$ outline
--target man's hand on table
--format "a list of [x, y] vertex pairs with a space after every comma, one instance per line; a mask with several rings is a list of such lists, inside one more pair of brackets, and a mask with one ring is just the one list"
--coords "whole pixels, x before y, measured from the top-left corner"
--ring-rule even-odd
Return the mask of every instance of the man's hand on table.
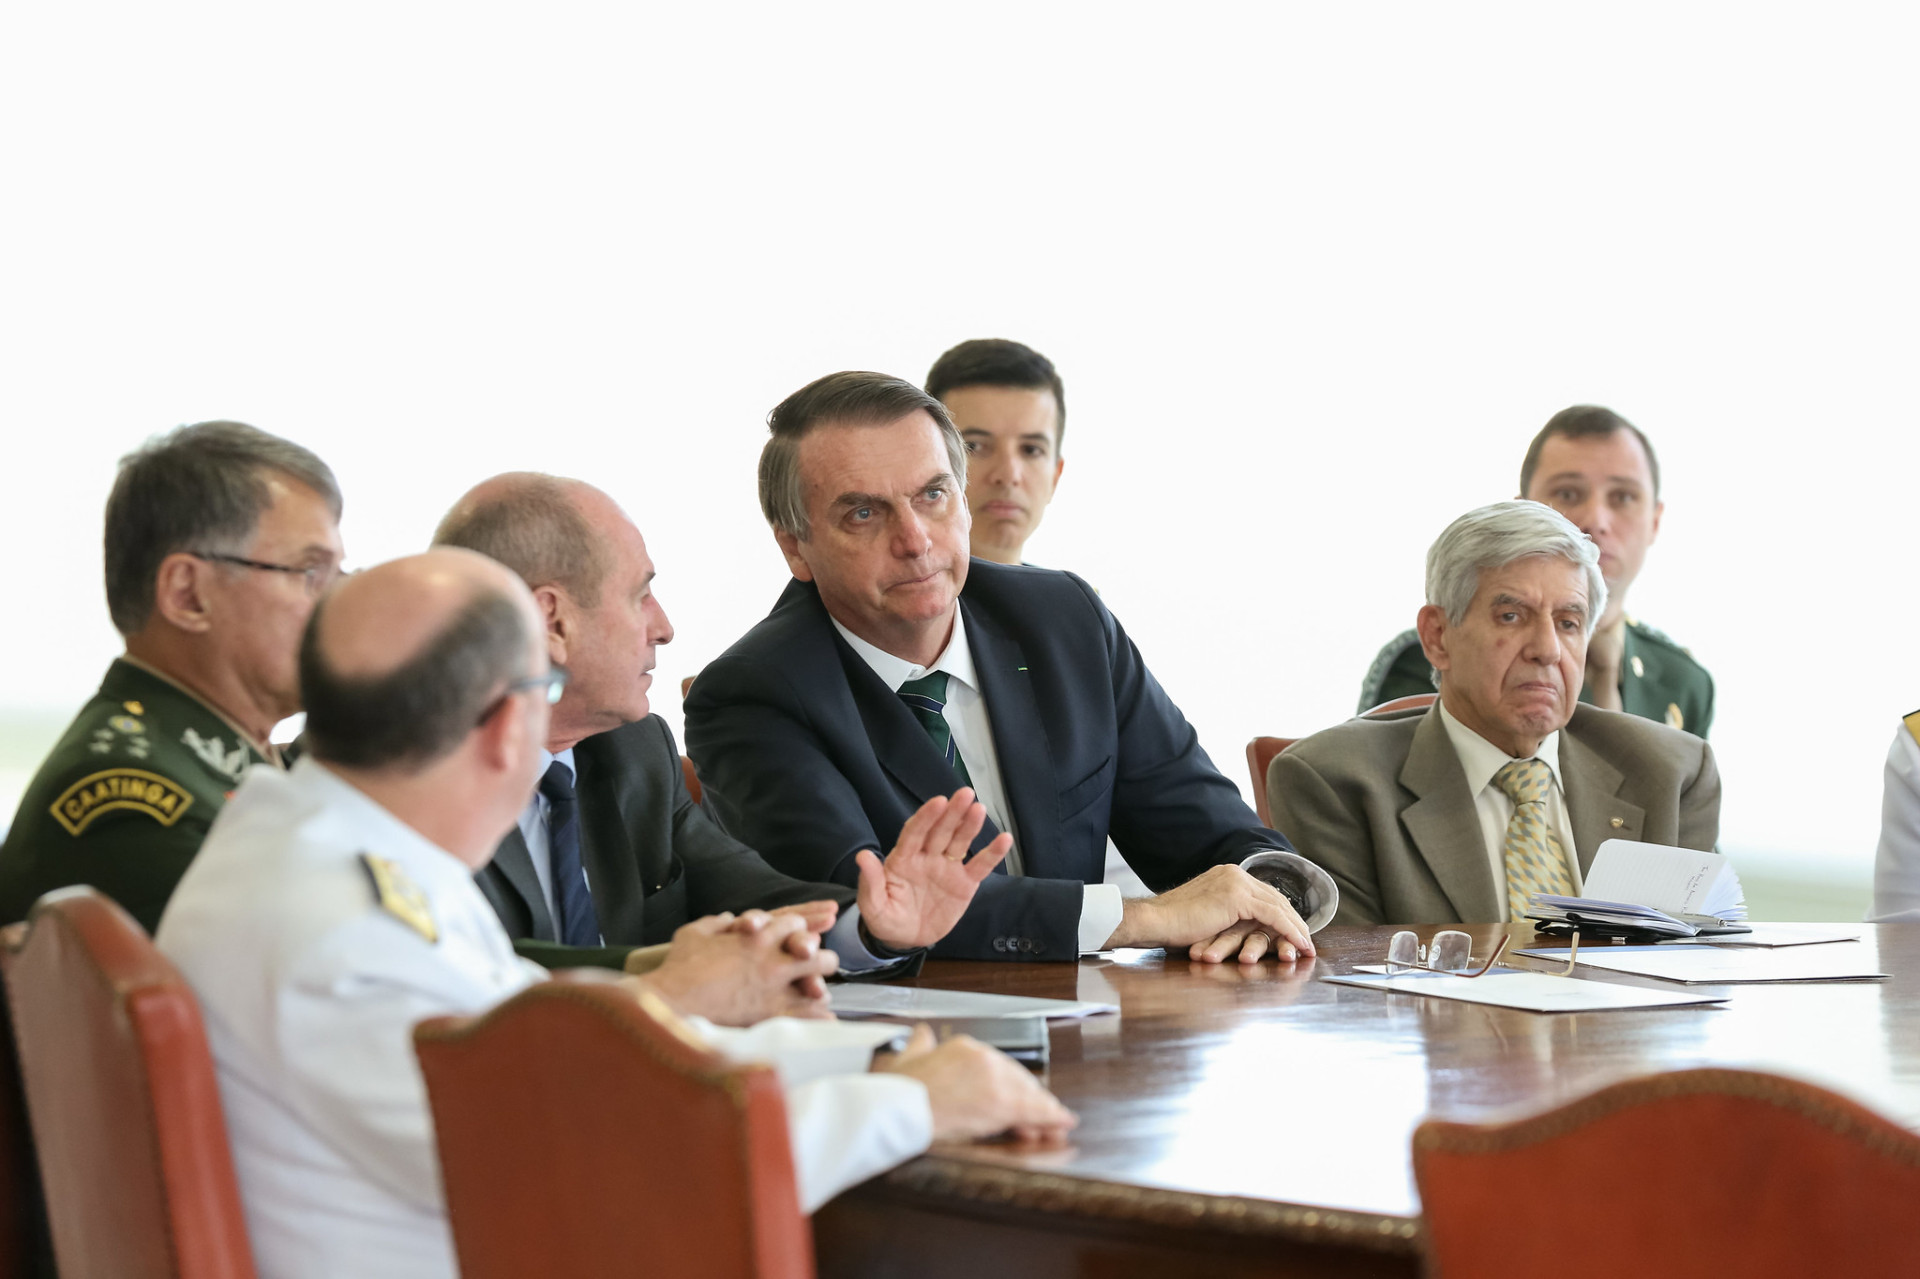
[[931, 1031], [924, 1024], [916, 1027], [909, 1041], [899, 1054], [876, 1065], [875, 1069], [916, 1077], [928, 1089], [935, 1141], [976, 1140], [1010, 1133], [1021, 1141], [1059, 1144], [1077, 1123], [1077, 1117], [1057, 1100], [1032, 1074], [1004, 1054], [962, 1034], [937, 1045]]
[[748, 1026], [772, 1016], [831, 1018], [823, 979], [838, 969], [838, 955], [822, 949], [805, 912], [796, 909], [774, 914], [755, 910], [736, 916], [725, 914], [697, 919], [676, 931], [664, 963], [639, 980], [681, 1013], [702, 1016], [719, 1025]]
[[1156, 897], [1126, 900], [1122, 922], [1107, 942], [1109, 948], [1151, 946], [1188, 947], [1190, 959], [1215, 963], [1237, 955], [1242, 963], [1255, 963], [1270, 951], [1278, 960], [1287, 961], [1315, 954], [1305, 923], [1281, 893], [1234, 865], [1218, 865], [1180, 886]]
[[962, 788], [951, 797], [930, 798], [903, 826], [897, 844], [884, 861], [869, 849], [855, 855], [859, 870], [858, 903], [864, 925], [873, 938], [892, 950], [907, 951], [930, 945], [944, 937], [960, 919], [978, 886], [1011, 851], [1011, 835], [1002, 833], [969, 860], [968, 849], [986, 821], [987, 813], [970, 788]]

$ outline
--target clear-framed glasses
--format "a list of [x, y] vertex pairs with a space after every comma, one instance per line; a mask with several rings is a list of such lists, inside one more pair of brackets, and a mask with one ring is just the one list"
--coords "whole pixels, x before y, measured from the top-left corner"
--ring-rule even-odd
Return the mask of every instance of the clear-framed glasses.
[[1512, 938], [1504, 935], [1495, 950], [1477, 969], [1471, 954], [1471, 938], [1467, 933], [1455, 930], [1445, 930], [1435, 934], [1430, 944], [1423, 946], [1416, 933], [1403, 929], [1390, 938], [1384, 969], [1389, 973], [1422, 970], [1471, 978], [1482, 977], [1497, 964]]
[[209, 552], [185, 552], [196, 558], [256, 570], [296, 576], [300, 577], [308, 596], [316, 598], [337, 578], [343, 575], [337, 565], [329, 563], [305, 566], [277, 564], [225, 553]]
[[479, 717], [478, 722], [483, 724], [499, 711], [511, 697], [523, 691], [534, 689], [544, 689], [544, 701], [549, 705], [556, 705], [561, 699], [568, 681], [568, 672], [563, 666], [553, 665], [546, 674], [528, 677], [508, 683], [499, 696], [488, 705]]
[[[1510, 935], [1502, 937], [1492, 954], [1476, 966], [1471, 954], [1471, 938], [1467, 933], [1455, 930], [1444, 930], [1435, 934], [1430, 944], [1422, 945], [1417, 934], [1409, 930], [1401, 930], [1390, 938], [1385, 963], [1366, 970], [1390, 974], [1425, 971], [1470, 978], [1482, 977], [1498, 965], [1512, 939]], [[1579, 935], [1576, 929], [1569, 938], [1569, 955], [1565, 966], [1551, 975], [1571, 976], [1576, 966], [1579, 946]]]

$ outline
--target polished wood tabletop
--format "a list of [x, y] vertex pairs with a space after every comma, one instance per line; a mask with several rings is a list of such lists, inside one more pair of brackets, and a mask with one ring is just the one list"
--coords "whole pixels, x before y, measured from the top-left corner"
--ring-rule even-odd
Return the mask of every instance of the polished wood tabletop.
[[[1626, 1077], [1705, 1064], [1776, 1071], [1830, 1087], [1920, 1130], [1920, 925], [1861, 925], [1860, 947], [1893, 977], [1883, 982], [1720, 987], [1725, 1005], [1671, 1009], [1538, 1014], [1326, 983], [1319, 978], [1381, 959], [1392, 929], [1328, 929], [1317, 937], [1318, 958], [1289, 964], [1206, 965], [1158, 952], [1121, 952], [1072, 964], [931, 963], [919, 985], [1117, 1003], [1121, 1013], [1053, 1025], [1046, 1081], [1081, 1120], [1069, 1146], [1048, 1152], [990, 1145], [944, 1147], [847, 1196], [899, 1211], [1033, 1214], [1350, 1246], [1401, 1266], [1418, 1245], [1418, 1202], [1409, 1164], [1410, 1134], [1425, 1116], [1482, 1121], [1544, 1110]], [[854, 1235], [829, 1213], [824, 1218], [823, 1273], [860, 1273], [863, 1266], [834, 1266], [828, 1243]], [[1510, 930], [1516, 947], [1532, 942], [1531, 928], [1468, 928], [1483, 956]], [[1582, 969], [1580, 976], [1673, 990], [1670, 984]]]

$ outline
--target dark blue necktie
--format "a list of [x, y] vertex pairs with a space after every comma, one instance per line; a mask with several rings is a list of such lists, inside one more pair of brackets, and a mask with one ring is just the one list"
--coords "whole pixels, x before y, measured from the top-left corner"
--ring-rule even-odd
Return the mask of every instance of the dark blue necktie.
[[573, 946], [598, 946], [602, 942], [590, 891], [583, 869], [576, 798], [571, 770], [557, 759], [553, 761], [538, 787], [548, 802], [548, 844], [556, 910], [556, 930], [559, 942]]

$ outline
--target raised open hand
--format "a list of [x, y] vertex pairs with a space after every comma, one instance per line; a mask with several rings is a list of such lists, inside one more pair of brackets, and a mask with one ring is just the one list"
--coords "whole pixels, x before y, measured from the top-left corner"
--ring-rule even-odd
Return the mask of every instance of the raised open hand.
[[905, 822], [894, 849], [884, 861], [870, 849], [857, 853], [859, 871], [858, 906], [869, 933], [888, 947], [902, 951], [930, 945], [946, 935], [959, 920], [978, 886], [1011, 851], [1012, 837], [1003, 832], [969, 860], [966, 852], [986, 821], [986, 810], [964, 786], [950, 798], [934, 797]]

